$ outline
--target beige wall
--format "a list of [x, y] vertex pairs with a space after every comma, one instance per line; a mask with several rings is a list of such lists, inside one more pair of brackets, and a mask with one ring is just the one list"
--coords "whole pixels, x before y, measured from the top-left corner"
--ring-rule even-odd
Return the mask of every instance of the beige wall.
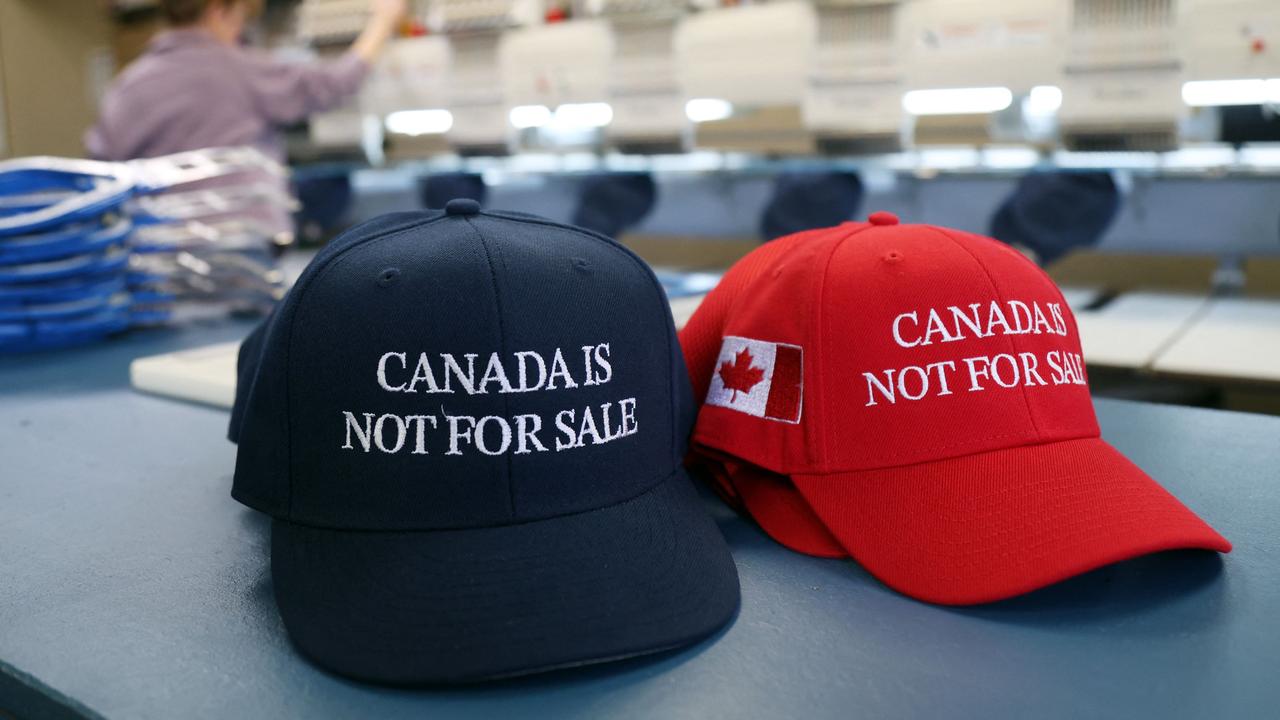
[[82, 135], [96, 117], [96, 94], [113, 71], [110, 18], [104, 0], [0, 0], [0, 110], [1, 156], [52, 155], [78, 156], [83, 154]]

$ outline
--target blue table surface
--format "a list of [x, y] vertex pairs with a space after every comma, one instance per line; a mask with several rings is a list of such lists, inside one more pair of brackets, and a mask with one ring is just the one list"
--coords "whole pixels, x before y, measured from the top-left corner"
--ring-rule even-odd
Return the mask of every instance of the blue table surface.
[[127, 364], [134, 357], [242, 337], [251, 327], [247, 322], [221, 321], [181, 329], [140, 332], [82, 351], [0, 358], [0, 717], [217, 718], [296, 717], [689, 717], [1275, 717], [1280, 707], [1280, 418], [1101, 400], [1096, 405], [1105, 436], [1235, 543], [1232, 555], [1176, 551], [1122, 563], [1011, 601], [963, 610], [917, 603], [883, 587], [851, 561], [813, 559], [786, 551], [712, 499], [705, 500], [734, 550], [742, 581], [742, 609], [730, 628], [694, 647], [653, 657], [484, 686], [449, 690], [404, 690], [362, 685], [321, 672], [293, 653], [272, 600], [266, 519], [228, 497], [235, 447], [224, 439], [227, 412], [139, 394], [128, 389]]

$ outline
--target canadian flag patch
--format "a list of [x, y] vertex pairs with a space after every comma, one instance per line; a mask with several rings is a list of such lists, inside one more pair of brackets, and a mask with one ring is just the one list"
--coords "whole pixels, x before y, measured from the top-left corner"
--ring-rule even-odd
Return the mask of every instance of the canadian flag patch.
[[803, 351], [799, 346], [726, 335], [723, 340], [705, 403], [738, 411], [754, 416], [794, 424], [800, 422], [803, 393]]

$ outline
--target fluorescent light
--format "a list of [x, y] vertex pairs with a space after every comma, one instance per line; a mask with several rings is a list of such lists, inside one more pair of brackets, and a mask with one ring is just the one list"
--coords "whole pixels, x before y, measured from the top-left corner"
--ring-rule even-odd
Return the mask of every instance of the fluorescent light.
[[543, 105], [525, 105], [511, 108], [509, 115], [510, 124], [515, 127], [521, 129], [540, 127], [549, 123], [553, 117], [550, 109]]
[[990, 113], [1006, 109], [1011, 105], [1013, 97], [1011, 90], [1004, 87], [979, 87], [975, 88], [963, 88], [912, 90], [904, 94], [902, 104], [905, 111], [914, 115], [949, 115]]
[[957, 147], [931, 147], [922, 149], [918, 153], [918, 168], [931, 169], [949, 169], [970, 168], [978, 166], [980, 158], [979, 151], [973, 148]]
[[695, 272], [684, 275], [682, 289], [692, 292], [710, 292], [720, 281], [722, 277], [721, 273]]
[[1258, 167], [1280, 167], [1280, 147], [1272, 145], [1257, 145], [1251, 146], [1247, 145], [1239, 150], [1239, 159], [1241, 164]]
[[1256, 105], [1280, 102], [1280, 79], [1236, 79], [1238, 80], [1192, 81], [1184, 83], [1182, 87], [1182, 98], [1187, 105], [1195, 107], [1239, 105]]
[[1023, 109], [1025, 115], [1033, 117], [1046, 117], [1054, 115], [1061, 107], [1063, 99], [1063, 92], [1058, 86], [1043, 85], [1033, 87], [1024, 102]]
[[697, 123], [721, 120], [728, 118], [733, 114], [733, 107], [731, 103], [723, 99], [711, 98], [697, 98], [686, 101], [685, 112], [689, 121]]
[[987, 147], [982, 150], [980, 162], [982, 166], [994, 169], [1019, 169], [1033, 167], [1040, 161], [1039, 153], [1034, 149], [1027, 147]]
[[428, 134], [440, 134], [449, 131], [453, 124], [453, 116], [448, 110], [440, 109], [396, 111], [387, 116], [385, 123], [386, 130], [392, 133], [416, 136]]
[[1163, 168], [1186, 168], [1197, 169], [1227, 166], [1233, 164], [1236, 159], [1234, 148], [1224, 145], [1214, 145], [1198, 147], [1184, 147], [1164, 153], [1161, 158]]
[[612, 107], [606, 102], [591, 102], [589, 103], [578, 103], [562, 104], [557, 107], [551, 120], [551, 124], [559, 129], [580, 129], [604, 127], [611, 123], [613, 116]]
[[1091, 151], [1072, 151], [1058, 150], [1053, 153], [1053, 164], [1060, 168], [1109, 169], [1153, 169], [1159, 166], [1160, 158], [1158, 153], [1134, 151], [1097, 152]]

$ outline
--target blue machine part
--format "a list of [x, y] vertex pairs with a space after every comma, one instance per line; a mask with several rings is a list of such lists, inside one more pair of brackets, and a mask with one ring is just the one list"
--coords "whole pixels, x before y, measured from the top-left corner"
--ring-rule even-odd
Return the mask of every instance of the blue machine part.
[[160, 274], [131, 269], [126, 273], [126, 280], [130, 287], [161, 284], [168, 278]]
[[92, 296], [72, 301], [46, 304], [0, 305], [0, 323], [26, 323], [50, 320], [67, 320], [113, 309], [128, 308], [132, 301], [127, 293], [116, 293], [109, 295]]
[[144, 241], [131, 245], [131, 250], [136, 254], [140, 255], [173, 253], [175, 249], [172, 245], [158, 244], [149, 244]]
[[[9, 210], [17, 208], [21, 211], [0, 214], [0, 237], [30, 234], [73, 223], [88, 222], [119, 209], [135, 192], [136, 185], [131, 172], [123, 165], [95, 161], [40, 157], [0, 161], [0, 196], [19, 197]], [[53, 201], [43, 206], [41, 198]]]
[[119, 271], [98, 276], [81, 277], [70, 280], [4, 285], [0, 283], [0, 306], [6, 306], [30, 304], [52, 304], [76, 301], [97, 296], [109, 296], [126, 289], [126, 279]]
[[[0, 165], [0, 195], [15, 196], [62, 192], [72, 196], [94, 190], [103, 175], [79, 171], [72, 171], [68, 165], [65, 169], [58, 169], [61, 162], [53, 158], [27, 158]], [[109, 167], [104, 164], [100, 169], [104, 171]]]
[[75, 192], [63, 190], [39, 192], [17, 195], [0, 195], [0, 217], [8, 217], [24, 213], [28, 213], [43, 209], [74, 196]]
[[172, 318], [172, 308], [161, 306], [147, 306], [143, 307], [135, 306], [130, 313], [130, 318], [131, 324], [135, 326], [154, 325], [161, 325], [169, 322]]
[[1007, 243], [1032, 249], [1041, 264], [1048, 264], [1078, 248], [1096, 246], [1122, 209], [1123, 198], [1111, 172], [1103, 171], [1035, 171], [1023, 176], [992, 217], [989, 229], [989, 236]]
[[148, 288], [131, 288], [130, 293], [136, 304], [160, 304], [176, 302], [177, 297], [174, 293]]
[[319, 166], [300, 172], [295, 172], [293, 176], [294, 188], [300, 207], [295, 213], [296, 224], [306, 232], [314, 233], [321, 237], [330, 235], [340, 229], [341, 223], [351, 203], [353, 196], [350, 177], [350, 169], [344, 166]]
[[657, 202], [658, 188], [652, 174], [645, 172], [615, 172], [593, 175], [584, 180], [579, 194], [578, 205], [574, 212], [572, 223], [614, 238], [640, 223], [652, 210]]
[[[0, 352], [48, 349], [88, 343], [133, 325], [151, 325], [169, 322], [175, 298], [168, 277], [128, 268], [135, 249], [130, 246], [135, 228], [148, 223], [172, 222], [174, 218], [151, 217], [133, 198], [215, 177], [251, 170], [279, 174], [285, 171], [258, 151], [243, 147], [196, 151], [124, 164], [50, 157], [34, 157], [0, 161]], [[130, 216], [134, 205], [138, 205], [138, 217]], [[172, 246], [155, 249], [173, 252]]]
[[126, 217], [119, 217], [105, 225], [99, 222], [76, 224], [48, 232], [0, 238], [0, 266], [36, 263], [78, 255], [96, 253], [124, 244], [132, 229], [132, 223]]
[[129, 327], [133, 320], [128, 302], [118, 305], [112, 305], [92, 313], [64, 319], [37, 320], [33, 322], [20, 322], [0, 321], [0, 352], [26, 352], [62, 348], [91, 343]]
[[0, 284], [9, 284], [39, 282], [105, 274], [109, 272], [123, 269], [127, 263], [129, 255], [127, 251], [121, 248], [112, 248], [104, 251], [44, 262], [0, 267]]

